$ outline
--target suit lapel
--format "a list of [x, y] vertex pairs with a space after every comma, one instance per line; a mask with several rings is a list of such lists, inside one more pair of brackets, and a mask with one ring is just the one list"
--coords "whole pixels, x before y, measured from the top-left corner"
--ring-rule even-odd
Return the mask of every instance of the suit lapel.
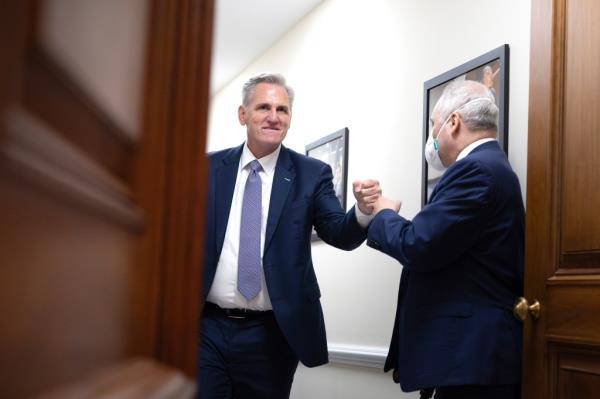
[[[235, 148], [226, 156], [222, 159], [222, 165], [217, 168], [215, 174], [216, 179], [215, 184], [216, 188], [215, 205], [215, 209], [217, 257], [220, 256], [226, 231], [231, 205], [233, 193], [237, 177], [238, 168], [243, 146]], [[229, 204], [229, 206], [224, 205]]]
[[290, 189], [294, 183], [295, 175], [294, 167], [290, 157], [288, 149], [282, 146], [276, 166], [273, 181], [266, 229], [264, 249], [264, 253], [266, 253], [278, 223], [286, 200]]

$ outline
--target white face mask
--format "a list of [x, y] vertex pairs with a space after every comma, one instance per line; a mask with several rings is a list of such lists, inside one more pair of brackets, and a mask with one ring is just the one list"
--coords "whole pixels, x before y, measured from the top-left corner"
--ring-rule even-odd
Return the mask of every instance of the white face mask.
[[433, 133], [429, 135], [425, 148], [424, 156], [427, 162], [431, 167], [439, 171], [443, 172], [447, 167], [443, 165], [443, 164], [439, 155], [439, 144], [438, 139], [442, 131], [449, 119], [452, 114], [452, 112], [438, 130], [438, 134], [436, 138], [433, 138]]
[[486, 101], [493, 102], [489, 98], [481, 97], [472, 100], [464, 104], [449, 114], [449, 115], [443, 123], [438, 131], [438, 134], [436, 138], [433, 138], [433, 134], [430, 134], [426, 143], [424, 151], [424, 155], [427, 162], [431, 167], [437, 170], [443, 172], [448, 168], [443, 164], [439, 155], [439, 144], [438, 139], [444, 128], [446, 124], [449, 120], [452, 114], [459, 111], [467, 105], [479, 101]]

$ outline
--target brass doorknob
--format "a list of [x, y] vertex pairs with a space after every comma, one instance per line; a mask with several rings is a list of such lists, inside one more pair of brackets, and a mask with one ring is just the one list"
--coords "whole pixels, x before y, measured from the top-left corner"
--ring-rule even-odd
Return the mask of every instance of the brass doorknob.
[[530, 306], [526, 298], [520, 296], [515, 302], [513, 309], [513, 313], [516, 318], [522, 321], [525, 321], [529, 312], [534, 319], [539, 319], [541, 309], [541, 305], [538, 300], [534, 300], [534, 301]]

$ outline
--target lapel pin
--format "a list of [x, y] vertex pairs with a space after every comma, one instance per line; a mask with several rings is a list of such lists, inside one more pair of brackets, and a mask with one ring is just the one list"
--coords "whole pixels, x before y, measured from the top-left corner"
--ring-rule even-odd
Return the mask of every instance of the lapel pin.
[[291, 179], [286, 177], [284, 177], [285, 180], [289, 182], [290, 180], [291, 182]]

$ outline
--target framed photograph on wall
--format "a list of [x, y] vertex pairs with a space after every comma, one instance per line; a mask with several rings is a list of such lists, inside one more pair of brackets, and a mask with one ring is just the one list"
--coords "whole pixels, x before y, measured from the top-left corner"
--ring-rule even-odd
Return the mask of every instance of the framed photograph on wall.
[[[330, 165], [333, 173], [333, 184], [335, 193], [343, 209], [346, 210], [348, 153], [349, 133], [348, 128], [343, 128], [320, 139], [307, 145], [306, 148], [306, 155], [320, 160]], [[313, 228], [312, 239], [315, 240], [319, 238]]]
[[[473, 80], [481, 82], [489, 88], [492, 92], [499, 110], [498, 132], [497, 139], [504, 152], [508, 155], [508, 126], [509, 46], [505, 44], [446, 72], [429, 80], [424, 83], [423, 126], [423, 150], [430, 133], [430, 120], [431, 114], [445, 87], [450, 83], [457, 80]], [[441, 177], [442, 173], [430, 167], [423, 156], [422, 161], [422, 206], [426, 205], [433, 189]]]

